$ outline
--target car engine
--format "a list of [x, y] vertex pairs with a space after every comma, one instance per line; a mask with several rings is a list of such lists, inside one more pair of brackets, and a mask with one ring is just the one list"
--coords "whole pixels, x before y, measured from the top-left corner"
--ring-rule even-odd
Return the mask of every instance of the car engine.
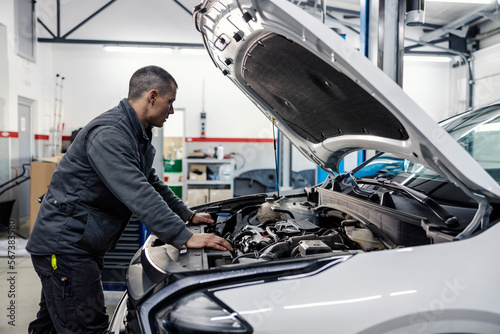
[[279, 199], [272, 197], [268, 197], [263, 204], [246, 206], [234, 212], [226, 212], [222, 211], [215, 214], [217, 219], [215, 224], [204, 231], [223, 237], [233, 245], [234, 253], [229, 257], [216, 257], [213, 261], [209, 261], [211, 267], [218, 267], [223, 265], [271, 261], [279, 259], [349, 254], [372, 251], [398, 247], [386, 237], [382, 231], [372, 224], [367, 224], [343, 212], [327, 207], [321, 207], [314, 203], [307, 201], [299, 201], [283, 197]]

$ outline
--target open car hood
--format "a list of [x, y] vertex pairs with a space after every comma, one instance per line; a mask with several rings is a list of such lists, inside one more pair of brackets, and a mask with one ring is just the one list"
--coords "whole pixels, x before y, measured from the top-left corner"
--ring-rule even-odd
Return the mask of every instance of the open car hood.
[[347, 44], [345, 40], [319, 21], [288, 1], [282, 0], [206, 0], [195, 9], [194, 19], [197, 29], [202, 33], [205, 46], [216, 66], [262, 110], [304, 155], [327, 171], [337, 172], [341, 159], [350, 152], [362, 149], [370, 149], [393, 153], [401, 157], [427, 166], [471, 193], [478, 193], [491, 199], [500, 199], [500, 187], [473, 158], [393, 81], [358, 51]]

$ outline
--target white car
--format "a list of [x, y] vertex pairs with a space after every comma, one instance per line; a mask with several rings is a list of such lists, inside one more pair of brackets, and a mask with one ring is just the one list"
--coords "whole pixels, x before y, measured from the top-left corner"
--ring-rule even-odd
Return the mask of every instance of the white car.
[[[493, 104], [454, 117], [438, 125], [390, 79], [334, 32], [286, 0], [205, 0], [195, 11], [195, 24], [215, 65], [261, 109], [303, 154], [331, 174], [325, 182], [313, 187], [276, 194], [256, 194], [196, 207], [212, 214], [217, 223], [213, 227], [189, 226], [194, 233], [213, 232], [233, 243], [234, 253], [211, 250], [179, 250], [151, 236], [134, 257], [128, 271], [127, 290], [111, 322], [109, 333], [500, 333], [500, 267], [495, 259], [500, 237], [500, 138], [500, 104]], [[350, 173], [338, 174], [339, 162], [350, 152], [366, 149], [382, 151]]]

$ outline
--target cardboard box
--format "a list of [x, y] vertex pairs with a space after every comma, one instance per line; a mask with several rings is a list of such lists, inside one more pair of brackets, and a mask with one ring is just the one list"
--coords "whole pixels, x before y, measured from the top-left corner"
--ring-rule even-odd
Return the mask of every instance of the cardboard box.
[[30, 184], [30, 225], [29, 232], [31, 233], [41, 204], [38, 202], [38, 198], [46, 193], [51, 179], [54, 172], [62, 157], [62, 154], [61, 156], [46, 158], [41, 158], [31, 163]]
[[223, 200], [231, 198], [231, 190], [229, 189], [210, 189], [209, 194], [209, 201], [211, 202]]
[[207, 168], [205, 164], [190, 164], [189, 167], [189, 180], [192, 181], [206, 181], [207, 179]]
[[188, 189], [187, 191], [187, 195], [186, 204], [190, 206], [194, 206], [207, 203], [209, 200], [209, 189], [203, 189], [205, 188], [201, 189]]

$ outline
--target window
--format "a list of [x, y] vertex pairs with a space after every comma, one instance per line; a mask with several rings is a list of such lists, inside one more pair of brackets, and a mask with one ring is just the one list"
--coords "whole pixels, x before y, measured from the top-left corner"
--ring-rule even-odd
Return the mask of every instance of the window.
[[35, 42], [36, 38], [35, 33], [35, 1], [31, 0], [15, 0], [15, 14], [16, 40], [17, 54], [31, 61], [35, 61]]

